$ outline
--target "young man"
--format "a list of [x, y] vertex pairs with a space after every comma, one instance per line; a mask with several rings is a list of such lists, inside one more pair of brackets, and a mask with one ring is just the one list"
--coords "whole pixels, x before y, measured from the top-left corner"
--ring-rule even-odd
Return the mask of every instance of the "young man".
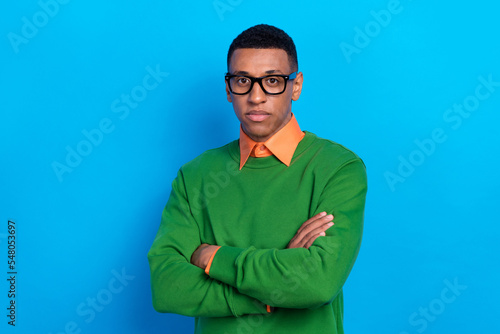
[[227, 97], [241, 123], [240, 138], [222, 147], [207, 151], [182, 167], [172, 185], [172, 192], [163, 213], [160, 228], [148, 256], [150, 264], [154, 308], [158, 311], [176, 313], [195, 317], [195, 333], [315, 333], [343, 333], [343, 302], [342, 287], [354, 263], [360, 247], [366, 190], [366, 174], [363, 162], [352, 152], [338, 144], [301, 130], [292, 112], [292, 102], [299, 99], [304, 78], [298, 68], [295, 44], [283, 30], [267, 25], [257, 25], [243, 32], [231, 44], [228, 54]]

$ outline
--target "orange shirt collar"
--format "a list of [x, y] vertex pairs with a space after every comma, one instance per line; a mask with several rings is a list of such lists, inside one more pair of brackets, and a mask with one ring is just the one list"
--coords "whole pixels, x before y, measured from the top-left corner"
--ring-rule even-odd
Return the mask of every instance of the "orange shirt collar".
[[264, 143], [260, 143], [256, 142], [245, 133], [240, 124], [240, 138], [239, 142], [240, 150], [240, 170], [242, 169], [252, 152], [252, 151], [256, 145], [263, 144], [271, 152], [267, 155], [274, 155], [287, 166], [290, 165], [293, 155], [300, 141], [301, 141], [305, 134], [301, 131], [297, 121], [293, 113], [290, 120], [287, 124]]

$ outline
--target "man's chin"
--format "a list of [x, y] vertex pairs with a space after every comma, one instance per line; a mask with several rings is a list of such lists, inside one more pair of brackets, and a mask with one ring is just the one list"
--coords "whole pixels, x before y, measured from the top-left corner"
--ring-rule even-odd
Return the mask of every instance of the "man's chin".
[[251, 127], [246, 131], [245, 132], [247, 135], [256, 141], [261, 142], [267, 140], [271, 132], [267, 129], [256, 129], [255, 127]]

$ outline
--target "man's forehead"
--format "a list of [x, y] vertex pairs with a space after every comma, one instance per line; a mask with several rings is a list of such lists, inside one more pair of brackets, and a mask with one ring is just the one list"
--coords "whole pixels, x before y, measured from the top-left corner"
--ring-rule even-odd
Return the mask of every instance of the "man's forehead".
[[265, 49], [243, 48], [241, 49], [236, 49], [231, 57], [230, 68], [230, 72], [234, 74], [237, 72], [238, 74], [261, 75], [277, 73], [288, 73], [290, 70], [290, 66], [288, 56], [285, 50], [279, 49]]

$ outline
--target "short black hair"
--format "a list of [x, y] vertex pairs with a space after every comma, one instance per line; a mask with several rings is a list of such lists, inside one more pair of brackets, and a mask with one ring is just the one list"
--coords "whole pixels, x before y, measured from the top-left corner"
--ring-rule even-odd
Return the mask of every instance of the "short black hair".
[[230, 46], [227, 57], [227, 66], [229, 71], [230, 60], [235, 50], [243, 48], [266, 49], [282, 49], [287, 53], [290, 65], [293, 70], [298, 70], [298, 64], [296, 48], [292, 38], [282, 30], [273, 26], [265, 24], [260, 24], [249, 28], [237, 36], [233, 41]]

